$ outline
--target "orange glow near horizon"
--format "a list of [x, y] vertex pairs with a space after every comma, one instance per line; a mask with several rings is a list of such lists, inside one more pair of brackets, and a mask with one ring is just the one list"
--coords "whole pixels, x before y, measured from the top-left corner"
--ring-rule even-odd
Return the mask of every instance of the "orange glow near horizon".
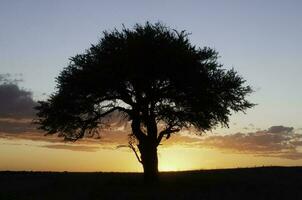
[[[92, 172], [96, 171], [111, 172], [142, 172], [142, 168], [131, 150], [126, 148], [117, 149], [113, 148], [101, 148], [94, 152], [74, 151], [63, 149], [52, 149], [41, 147], [47, 142], [36, 142], [23, 140], [15, 141], [0, 139], [0, 170], [24, 171], [65, 171]], [[301, 160], [292, 160], [277, 158], [260, 157], [252, 155], [238, 154], [205, 148], [187, 147], [180, 145], [174, 145], [167, 147], [161, 145], [158, 150], [159, 164], [159, 171], [179, 171], [188, 170], [207, 169], [226, 168], [249, 167], [272, 165], [281, 165], [285, 166], [296, 165], [302, 165]]]

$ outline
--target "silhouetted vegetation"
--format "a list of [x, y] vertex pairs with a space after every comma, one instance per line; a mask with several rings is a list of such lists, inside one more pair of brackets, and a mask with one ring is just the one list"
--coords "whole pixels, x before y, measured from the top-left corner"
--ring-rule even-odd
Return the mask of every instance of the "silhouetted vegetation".
[[120, 31], [116, 30], [109, 32], [104, 32], [104, 37], [83, 54], [72, 57], [69, 65], [61, 73], [57, 79], [57, 91], [47, 101], [39, 102], [37, 123], [50, 134], [58, 133], [66, 139], [74, 141], [87, 135], [93, 136], [106, 124], [109, 114], [118, 113], [131, 122], [132, 132], [130, 136], [129, 145], [143, 166], [146, 181], [151, 182], [157, 179], [158, 169], [157, 147], [163, 138], [169, 138], [171, 134], [175, 133], [184, 128], [195, 128], [200, 132], [211, 129], [218, 125], [227, 126], [232, 111], [244, 111], [254, 105], [246, 100], [246, 95], [252, 92], [250, 87], [244, 85], [245, 81], [236, 71], [223, 69], [221, 64], [217, 62], [218, 52], [208, 47], [198, 48], [191, 44], [186, 32], [173, 30], [159, 23], [155, 24], [146, 23], [145, 25], [137, 25], [132, 29], [124, 28]]
[[208, 170], [181, 172], [173, 172], [159, 173], [159, 183], [151, 187], [143, 184], [143, 177], [138, 173], [69, 173], [27, 172], [0, 172], [0, 199], [9, 200], [56, 199], [62, 199], [66, 200], [71, 199], [150, 199], [193, 199], [208, 200], [219, 199], [255, 199], [259, 200], [278, 199], [302, 199], [302, 167], [264, 167], [262, 168], [232, 169], [218, 170]]

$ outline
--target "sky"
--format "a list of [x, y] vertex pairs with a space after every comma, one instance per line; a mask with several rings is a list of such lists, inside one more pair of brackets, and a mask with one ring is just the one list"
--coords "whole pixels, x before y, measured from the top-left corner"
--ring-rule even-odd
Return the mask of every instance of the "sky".
[[[255, 91], [248, 99], [258, 105], [245, 113], [234, 113], [230, 119], [230, 128], [217, 128], [201, 137], [196, 137], [186, 132], [176, 135], [159, 147], [160, 170], [178, 170], [275, 165], [302, 165], [301, 143], [302, 113], [302, 94], [299, 90], [302, 83], [301, 75], [302, 71], [302, 22], [302, 2], [298, 0], [278, 1], [243, 0], [179, 1], [156, 0], [152, 1], [55, 1], [28, 1], [0, 0], [0, 151], [0, 170], [85, 171], [141, 171], [141, 167], [130, 150], [126, 148], [117, 148], [127, 142], [127, 129], [120, 130], [117, 126], [113, 131], [108, 130], [107, 139], [94, 141], [85, 139], [74, 144], [63, 143], [61, 138], [46, 137], [29, 123], [35, 114], [32, 108], [38, 100], [42, 100], [55, 91], [55, 79], [63, 68], [67, 66], [70, 57], [83, 52], [102, 37], [102, 32], [106, 30], [120, 29], [124, 25], [131, 28], [135, 23], [161, 22], [174, 29], [189, 31], [191, 43], [201, 47], [208, 46], [218, 51], [220, 56], [219, 61], [228, 69], [233, 68], [243, 76]], [[2, 84], [7, 79], [15, 81], [9, 85]], [[126, 164], [121, 166], [121, 162]]]

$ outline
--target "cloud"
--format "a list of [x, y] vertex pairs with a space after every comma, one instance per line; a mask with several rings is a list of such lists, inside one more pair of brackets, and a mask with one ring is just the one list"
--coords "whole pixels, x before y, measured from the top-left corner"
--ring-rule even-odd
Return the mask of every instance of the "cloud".
[[0, 118], [0, 133], [5, 133], [18, 134], [28, 132], [32, 132], [36, 131], [36, 127], [31, 123], [31, 119], [16, 119], [4, 118]]
[[[15, 135], [12, 137], [21, 137], [25, 136], [25, 133], [33, 133], [38, 134], [42, 136], [41, 132], [37, 131], [35, 125], [33, 125], [32, 120], [35, 114], [34, 107], [38, 104], [33, 100], [31, 92], [20, 88], [17, 84], [23, 79], [18, 78], [22, 74], [17, 74], [13, 75], [9, 74], [0, 74], [0, 138], [12, 138], [11, 135]], [[32, 134], [27, 134], [25, 138], [32, 136]], [[17, 78], [12, 78], [16, 76]]]
[[19, 80], [9, 80], [9, 75], [6, 75], [0, 74], [0, 118], [22, 118], [31, 117], [35, 114], [34, 107], [38, 104], [33, 100], [31, 92], [20, 88], [17, 84]]
[[75, 151], [93, 152], [94, 152], [101, 148], [97, 146], [87, 145], [78, 145], [62, 144], [51, 144], [49, 145], [42, 145], [41, 147], [49, 148], [54, 149], [61, 149]]
[[75, 142], [71, 142], [65, 141], [62, 137], [58, 137], [58, 135], [47, 135], [46, 137], [44, 132], [35, 129], [27, 132], [13, 133], [10, 129], [10, 132], [0, 132], [0, 139], [3, 139], [4, 141], [8, 141], [16, 143], [17, 142], [24, 144], [29, 142], [27, 141], [39, 142], [44, 145], [36, 145], [33, 143], [28, 143], [33, 146], [37, 146], [39, 147], [55, 149], [56, 148], [60, 149], [64, 149], [76, 151], [90, 151], [88, 152], [96, 151], [99, 149], [116, 149], [116, 147], [120, 145], [124, 145], [128, 144], [128, 135], [125, 131], [113, 130], [114, 129], [108, 130], [101, 130], [99, 138], [94, 138], [86, 137]]
[[15, 74], [11, 75], [13, 74], [5, 73], [7, 74], [0, 74], [0, 83], [3, 84], [11, 83], [16, 84], [23, 81], [22, 76], [22, 74], [21, 73]]
[[[196, 138], [191, 138], [188, 136], [177, 136], [179, 137], [174, 139], [179, 142], [177, 143], [189, 146], [213, 148], [234, 153], [253, 154], [259, 156], [284, 158], [296, 160], [297, 159], [302, 159], [302, 153], [298, 149], [302, 147], [302, 134], [296, 133], [293, 127], [277, 126], [272, 126], [266, 130], [262, 130], [253, 132], [245, 133], [236, 133], [224, 135], [218, 135]], [[185, 137], [189, 137], [190, 139], [185, 139]], [[184, 142], [180, 142], [183, 140]]]
[[[7, 140], [5, 141], [0, 141], [0, 145], [4, 145], [23, 146], [30, 146], [46, 148], [55, 149], [59, 149], [75, 151], [94, 152], [102, 148], [99, 146], [88, 144], [78, 144], [72, 143], [74, 144], [68, 143], [61, 143], [52, 141], [55, 143], [46, 142], [48, 143], [42, 142], [45, 144], [36, 144], [23, 142], [21, 143], [14, 141]], [[113, 149], [115, 148], [111, 148], [109, 149]]]
[[280, 133], [287, 132], [291, 132], [295, 129], [292, 127], [277, 126], [273, 126], [269, 128], [267, 132], [272, 133]]
[[[252, 154], [257, 156], [283, 158], [295, 160], [302, 159], [302, 154], [299, 150], [302, 146], [302, 134], [296, 133], [294, 128], [282, 126], [273, 126], [265, 130], [246, 133], [235, 133], [224, 135], [210, 135], [198, 136], [192, 135], [188, 132], [184, 132], [173, 136], [170, 139], [162, 141], [162, 147], [168, 147], [174, 145], [181, 145], [193, 148], [213, 148], [231, 153]], [[57, 135], [44, 136], [44, 132], [39, 131], [34, 128], [26, 126], [27, 121], [9, 120], [7, 119], [6, 121], [0, 120], [0, 137], [14, 142], [18, 140], [24, 140], [40, 142], [48, 142], [44, 145], [40, 145], [40, 147], [55, 149], [63, 149], [75, 151], [82, 151], [91, 152], [96, 151], [99, 149], [115, 149], [124, 147], [128, 147], [128, 136], [129, 132], [128, 128], [117, 127], [103, 130], [100, 131], [100, 139], [90, 138], [85, 138], [80, 140], [75, 143], [69, 142], [65, 142], [62, 137], [57, 137]], [[18, 124], [18, 128], [12, 129], [13, 124]], [[3, 127], [1, 123], [5, 124], [7, 121], [11, 121]], [[7, 129], [6, 133], [3, 129]]]

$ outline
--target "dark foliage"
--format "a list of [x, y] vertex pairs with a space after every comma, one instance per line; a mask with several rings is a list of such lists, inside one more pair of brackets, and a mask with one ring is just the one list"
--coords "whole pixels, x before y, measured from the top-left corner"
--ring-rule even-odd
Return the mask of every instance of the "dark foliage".
[[[65, 68], [57, 79], [57, 92], [44, 102], [39, 102], [37, 123], [50, 134], [58, 133], [68, 140], [76, 140], [86, 135], [92, 135], [105, 125], [109, 114], [119, 113], [132, 123], [132, 136], [138, 140], [138, 148], [141, 154], [140, 161], [144, 166], [154, 162], [157, 171], [157, 158], [156, 149], [163, 137], [169, 138], [171, 134], [177, 132], [183, 128], [195, 128], [201, 131], [208, 130], [218, 125], [227, 126], [231, 111], [243, 111], [254, 105], [246, 100], [246, 95], [252, 92], [251, 87], [243, 85], [246, 81], [233, 70], [224, 70], [217, 60], [218, 56], [217, 52], [210, 48], [197, 48], [191, 44], [185, 31], [180, 32], [172, 30], [161, 24], [154, 24], [147, 23], [143, 25], [137, 25], [132, 29], [124, 28], [120, 31], [104, 32], [104, 36], [97, 45], [93, 45], [83, 54], [72, 57], [69, 66]], [[136, 147], [132, 145], [134, 152]]]

